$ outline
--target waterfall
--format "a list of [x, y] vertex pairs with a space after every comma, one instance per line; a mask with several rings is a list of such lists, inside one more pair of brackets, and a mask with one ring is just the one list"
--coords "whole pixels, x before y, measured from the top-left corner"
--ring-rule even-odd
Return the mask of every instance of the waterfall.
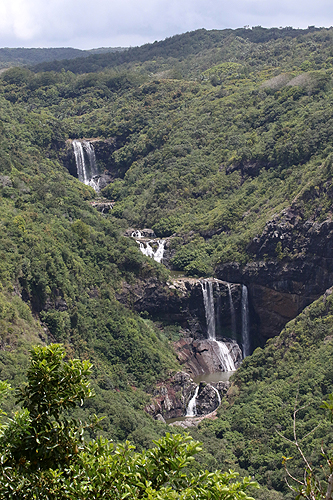
[[215, 392], [217, 394], [218, 400], [218, 407], [221, 403], [221, 397], [219, 392], [215, 387], [210, 384], [208, 384]]
[[139, 245], [140, 251], [145, 255], [151, 258], [160, 263], [163, 259], [164, 253], [165, 240], [158, 240], [158, 247], [155, 251], [150, 244], [151, 243], [155, 240], [151, 240], [145, 243], [138, 241], [137, 242]]
[[210, 281], [200, 281], [201, 287], [202, 289], [206, 321], [208, 338], [214, 341], [216, 336], [215, 327], [215, 311], [214, 306], [213, 287], [213, 283]]
[[140, 230], [136, 230], [131, 233], [131, 237], [135, 238], [140, 239], [143, 237], [141, 232]]
[[208, 280], [200, 281], [202, 290], [205, 313], [207, 328], [208, 339], [213, 342], [215, 347], [214, 351], [219, 361], [222, 371], [234, 371], [236, 368], [233, 360], [231, 356], [228, 348], [224, 342], [216, 340], [215, 312], [214, 304], [214, 300], [213, 289], [214, 282]]
[[246, 286], [242, 284], [242, 333], [243, 355], [243, 359], [250, 354], [250, 339], [249, 318], [248, 295], [248, 291]]
[[234, 362], [231, 356], [228, 348], [224, 342], [220, 341], [215, 341], [217, 345], [217, 351], [216, 353], [220, 363], [222, 367], [222, 371], [234, 371], [236, 370]]
[[99, 175], [97, 167], [95, 155], [93, 147], [89, 141], [83, 141], [73, 140], [72, 144], [76, 163], [78, 179], [85, 184], [91, 186], [95, 191], [99, 191], [98, 179], [97, 181], [95, 177]]
[[162, 261], [164, 254], [164, 250], [165, 240], [159, 240], [158, 247], [154, 255], [154, 260], [160, 263]]
[[190, 400], [187, 407], [186, 417], [192, 417], [196, 416], [196, 399], [198, 394], [199, 388], [199, 386], [197, 386], [195, 390], [195, 392], [193, 396]]
[[235, 338], [236, 332], [236, 322], [235, 311], [233, 301], [231, 287], [229, 282], [227, 285], [228, 286], [228, 290], [230, 306], [231, 321], [233, 338]]

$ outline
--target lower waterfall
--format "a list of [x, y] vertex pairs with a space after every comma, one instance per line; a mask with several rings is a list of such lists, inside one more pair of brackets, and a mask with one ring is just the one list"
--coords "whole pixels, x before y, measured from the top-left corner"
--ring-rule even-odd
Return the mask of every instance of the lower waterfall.
[[95, 191], [99, 191], [98, 178], [96, 181], [96, 177], [98, 177], [99, 173], [97, 168], [95, 155], [93, 147], [89, 141], [82, 140], [82, 141], [77, 140], [73, 140], [72, 144], [74, 152], [75, 159], [77, 170], [78, 179], [85, 184], [91, 186]]
[[198, 385], [195, 390], [195, 392], [193, 396], [190, 400], [187, 407], [187, 411], [186, 416], [188, 417], [192, 417], [196, 416], [196, 400], [198, 393], [199, 389], [199, 385]]
[[217, 395], [218, 399], [218, 405], [222, 404], [221, 403], [221, 397], [219, 392], [215, 387], [210, 384], [209, 384], [212, 389], [214, 390]]
[[[197, 402], [200, 385], [198, 385], [195, 390], [194, 394], [190, 400], [187, 406], [186, 415], [184, 416], [189, 417], [193, 417], [197, 416]], [[221, 404], [221, 397], [219, 391], [212, 385], [207, 383], [207, 387], [210, 387], [214, 392], [217, 396], [217, 399], [218, 403], [215, 409]]]
[[201, 286], [203, 295], [203, 300], [204, 304], [208, 339], [216, 345], [216, 349], [213, 350], [216, 352], [221, 368], [221, 371], [234, 371], [236, 370], [234, 362], [232, 357], [227, 346], [224, 342], [216, 340], [216, 325], [213, 289], [214, 281], [209, 280], [200, 281]]

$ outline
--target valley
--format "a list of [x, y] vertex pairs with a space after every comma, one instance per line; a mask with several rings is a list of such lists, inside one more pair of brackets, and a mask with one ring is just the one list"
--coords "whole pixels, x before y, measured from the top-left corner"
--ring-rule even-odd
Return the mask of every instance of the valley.
[[[304, 438], [304, 451], [321, 475], [321, 446], [332, 447], [332, 425], [320, 406], [333, 390], [332, 358], [333, 212], [332, 197], [333, 131], [333, 29], [255, 29], [197, 31], [140, 47], [27, 66], [14, 66], [0, 74], [0, 202], [1, 206], [0, 273], [0, 380], [8, 380], [15, 388], [24, 382], [31, 345], [63, 344], [67, 357], [91, 361], [95, 397], [73, 411], [74, 418], [84, 419], [93, 413], [102, 418], [99, 434], [120, 444], [128, 439], [142, 452], [167, 433], [184, 432], [184, 428], [203, 445], [203, 452], [187, 466], [187, 473], [232, 469], [259, 482], [261, 489], [250, 494], [258, 500], [290, 500], [296, 496], [286, 487], [283, 457], [294, 457], [290, 465], [293, 476], [302, 477], [304, 465], [291, 444], [295, 402], [299, 405], [298, 426]], [[12, 393], [2, 406], [7, 413], [18, 408]], [[86, 430], [87, 438], [96, 438], [96, 430]]]

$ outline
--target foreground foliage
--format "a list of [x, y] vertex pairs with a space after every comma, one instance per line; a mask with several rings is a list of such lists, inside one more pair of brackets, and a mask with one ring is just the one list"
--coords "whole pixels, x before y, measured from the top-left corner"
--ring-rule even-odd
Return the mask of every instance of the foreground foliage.
[[[87, 380], [92, 365], [86, 361], [72, 360], [64, 361], [65, 351], [61, 345], [51, 345], [47, 347], [35, 347], [32, 353], [27, 385], [17, 391], [17, 399], [24, 405], [9, 422], [1, 425], [0, 450], [0, 493], [3, 498], [28, 499], [89, 499], [93, 498], [116, 499], [182, 499], [251, 500], [245, 490], [254, 483], [248, 478], [238, 481], [234, 472], [214, 472], [202, 471], [195, 475], [184, 473], [184, 469], [193, 461], [193, 456], [201, 450], [200, 443], [187, 436], [169, 434], [154, 443], [156, 447], [138, 454], [134, 452], [134, 447], [128, 441], [117, 446], [105, 439], [99, 438], [86, 444], [83, 437], [84, 425], [68, 417], [64, 411], [78, 403], [82, 405], [84, 398], [93, 396]], [[9, 387], [3, 381], [0, 386], [0, 395], [4, 396]]]

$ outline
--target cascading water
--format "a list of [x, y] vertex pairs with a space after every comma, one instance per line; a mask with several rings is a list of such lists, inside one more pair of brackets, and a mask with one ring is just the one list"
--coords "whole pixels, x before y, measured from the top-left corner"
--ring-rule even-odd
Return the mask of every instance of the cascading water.
[[163, 259], [164, 253], [165, 240], [159, 240], [158, 247], [155, 253], [154, 254], [154, 260], [160, 263]]
[[228, 348], [224, 342], [215, 340], [216, 343], [218, 347], [217, 351], [217, 355], [220, 363], [223, 369], [221, 370], [226, 372], [230, 371], [234, 371], [236, 370], [234, 362], [231, 356]]
[[215, 387], [210, 384], [208, 384], [214, 391], [217, 395], [218, 399], [218, 405], [222, 404], [221, 403], [221, 397], [219, 392]]
[[186, 417], [192, 417], [196, 416], [197, 412], [196, 411], [196, 399], [198, 395], [199, 387], [198, 385], [195, 390], [195, 392], [193, 396], [190, 400], [188, 404], [187, 409]]
[[230, 307], [231, 321], [232, 327], [232, 331], [234, 337], [236, 334], [236, 319], [234, 306], [233, 301], [231, 288], [230, 283], [227, 284], [228, 288], [229, 299]]
[[152, 240], [145, 243], [138, 241], [137, 242], [139, 245], [140, 251], [145, 255], [151, 258], [160, 263], [163, 259], [164, 253], [165, 240], [158, 240], [158, 246], [156, 250], [154, 250], [150, 244], [155, 242], [156, 241]]
[[249, 318], [248, 295], [248, 291], [246, 286], [242, 284], [242, 333], [243, 355], [243, 359], [250, 354], [250, 339]]
[[82, 141], [74, 140], [72, 142], [76, 164], [77, 169], [78, 179], [85, 184], [91, 186], [95, 191], [99, 191], [98, 179], [97, 181], [96, 178], [99, 174], [97, 168], [95, 155], [93, 147], [89, 141]]
[[201, 281], [200, 283], [201, 285], [203, 296], [204, 305], [206, 321], [208, 338], [214, 341], [216, 337], [215, 324], [215, 311], [214, 306], [213, 287], [213, 283], [210, 281]]
[[139, 239], [143, 237], [141, 232], [140, 230], [136, 230], [131, 233], [131, 237]]
[[222, 371], [234, 371], [236, 368], [233, 360], [231, 356], [228, 348], [224, 342], [216, 340], [215, 314], [214, 301], [213, 288], [214, 282], [208, 280], [200, 281], [202, 290], [205, 313], [207, 328], [208, 339], [212, 342], [214, 342], [216, 347], [214, 350], [218, 358]]

